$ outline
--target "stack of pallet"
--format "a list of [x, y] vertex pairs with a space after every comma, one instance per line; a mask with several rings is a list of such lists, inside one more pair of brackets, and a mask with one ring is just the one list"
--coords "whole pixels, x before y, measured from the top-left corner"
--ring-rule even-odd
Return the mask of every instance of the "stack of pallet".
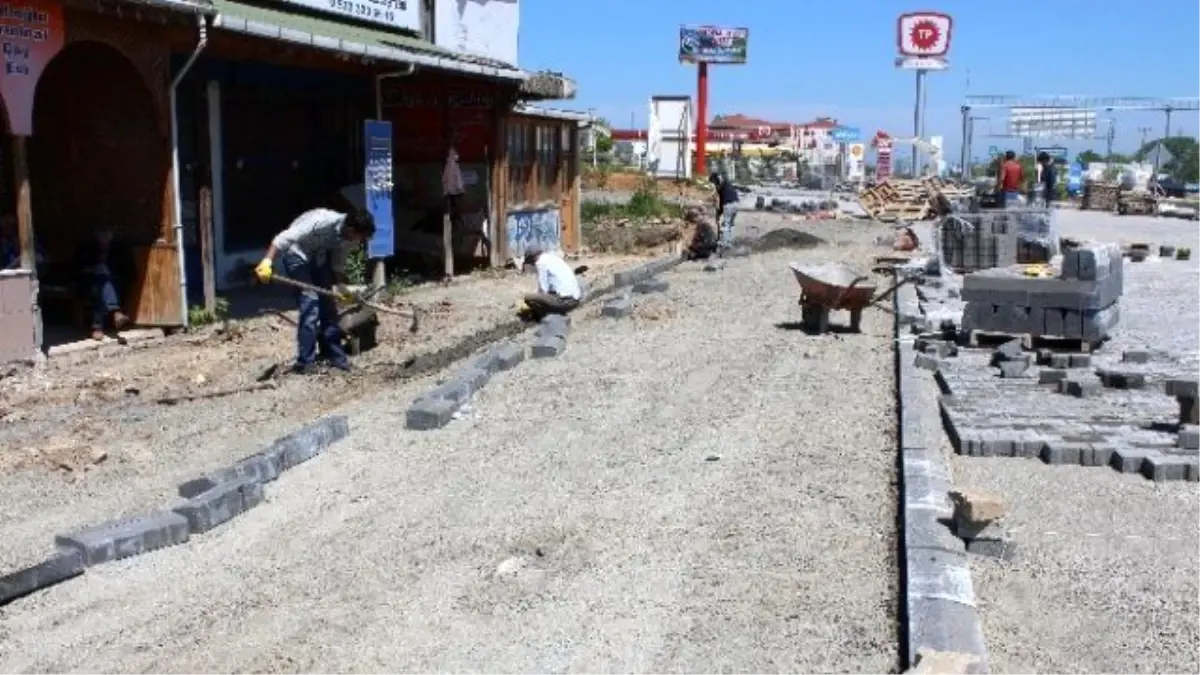
[[859, 195], [859, 203], [871, 218], [884, 222], [925, 220], [947, 211], [950, 203], [969, 199], [973, 194], [973, 189], [957, 187], [952, 182], [937, 178], [928, 178], [921, 180], [893, 179], [863, 190]]
[[1153, 194], [1147, 191], [1122, 190], [1119, 195], [1117, 205], [1117, 212], [1121, 215], [1154, 215], [1158, 213], [1158, 198]]
[[1102, 181], [1088, 180], [1085, 185], [1083, 197], [1080, 205], [1082, 210], [1091, 210], [1112, 212], [1117, 210], [1121, 189], [1120, 183], [1113, 181]]

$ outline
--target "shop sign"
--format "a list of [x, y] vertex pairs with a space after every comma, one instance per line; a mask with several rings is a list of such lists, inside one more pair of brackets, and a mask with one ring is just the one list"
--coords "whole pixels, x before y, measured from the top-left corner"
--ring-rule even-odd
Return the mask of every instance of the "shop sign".
[[364, 123], [365, 154], [364, 185], [367, 211], [375, 218], [376, 233], [368, 243], [368, 257], [376, 259], [391, 257], [394, 253], [393, 180], [393, 150], [392, 127], [391, 122], [367, 119]]
[[376, 24], [389, 28], [421, 32], [420, 0], [286, 0], [287, 3], [303, 7], [313, 11], [331, 14], [359, 21]]
[[0, 2], [0, 55], [3, 59], [3, 69], [0, 73], [0, 93], [7, 109], [11, 134], [31, 136], [34, 96], [38, 79], [46, 66], [64, 46], [64, 20], [61, 6], [49, 0], [29, 0], [24, 2]]

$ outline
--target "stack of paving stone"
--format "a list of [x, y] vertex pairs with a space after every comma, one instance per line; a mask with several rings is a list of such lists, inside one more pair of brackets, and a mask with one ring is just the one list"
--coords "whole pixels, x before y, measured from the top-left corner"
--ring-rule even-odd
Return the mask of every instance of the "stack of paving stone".
[[963, 315], [963, 330], [1014, 335], [1084, 341], [1092, 343], [1106, 339], [1119, 321], [1119, 299], [1123, 292], [1123, 256], [1115, 244], [1088, 242], [1064, 253], [1061, 274], [1057, 277], [1028, 277], [1020, 265], [977, 272], [965, 276], [961, 295], [966, 304]]
[[1000, 210], [948, 215], [941, 220], [939, 232], [941, 249], [946, 265], [955, 271], [961, 273], [1007, 266], [1017, 263], [1047, 263], [1056, 252], [1057, 244], [1052, 225], [1050, 211], [1040, 208]]
[[1081, 203], [1081, 210], [1090, 210], [1112, 212], [1116, 210], [1120, 196], [1120, 184], [1114, 181], [1094, 181], [1090, 180], [1086, 182]]

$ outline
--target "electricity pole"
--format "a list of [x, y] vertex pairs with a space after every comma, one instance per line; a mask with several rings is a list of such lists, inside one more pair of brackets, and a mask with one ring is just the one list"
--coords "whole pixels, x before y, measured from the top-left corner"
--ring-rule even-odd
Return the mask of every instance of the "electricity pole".
[[1141, 126], [1138, 130], [1141, 136], [1141, 147], [1145, 146], [1148, 133], [1153, 130], [1151, 128], [1146, 126]]

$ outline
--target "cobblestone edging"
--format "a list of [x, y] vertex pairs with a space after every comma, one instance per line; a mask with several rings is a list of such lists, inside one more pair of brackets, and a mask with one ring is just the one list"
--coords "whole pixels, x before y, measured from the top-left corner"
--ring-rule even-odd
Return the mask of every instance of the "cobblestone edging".
[[934, 651], [969, 655], [973, 659], [966, 673], [988, 673], [987, 649], [976, 605], [966, 547], [943, 522], [954, 514], [948, 495], [953, 485], [948, 463], [939, 443], [933, 442], [941, 433], [934, 401], [932, 374], [916, 365], [913, 337], [907, 327], [922, 319], [916, 290], [909, 284], [897, 291], [894, 302], [896, 320], [895, 335], [901, 514], [902, 523], [901, 544], [904, 643], [901, 648], [905, 669], [914, 667], [919, 653]]
[[[481, 356], [471, 360], [442, 383], [415, 399], [406, 412], [406, 427], [411, 430], [432, 430], [446, 426], [473, 395], [484, 387], [493, 375], [513, 368], [527, 358], [551, 358], [561, 355], [565, 351], [571, 324], [570, 316], [551, 315], [544, 318], [535, 330], [533, 345], [527, 350], [523, 346], [511, 343], [495, 346]], [[633, 293], [643, 294], [666, 291], [669, 282], [655, 278], [658, 274], [678, 266], [685, 260], [677, 256], [666, 256], [614, 274], [611, 286], [585, 294], [583, 304], [596, 300], [610, 293], [632, 286]], [[600, 315], [611, 318], [620, 318], [629, 315], [634, 307], [631, 296], [628, 291], [605, 301]]]

